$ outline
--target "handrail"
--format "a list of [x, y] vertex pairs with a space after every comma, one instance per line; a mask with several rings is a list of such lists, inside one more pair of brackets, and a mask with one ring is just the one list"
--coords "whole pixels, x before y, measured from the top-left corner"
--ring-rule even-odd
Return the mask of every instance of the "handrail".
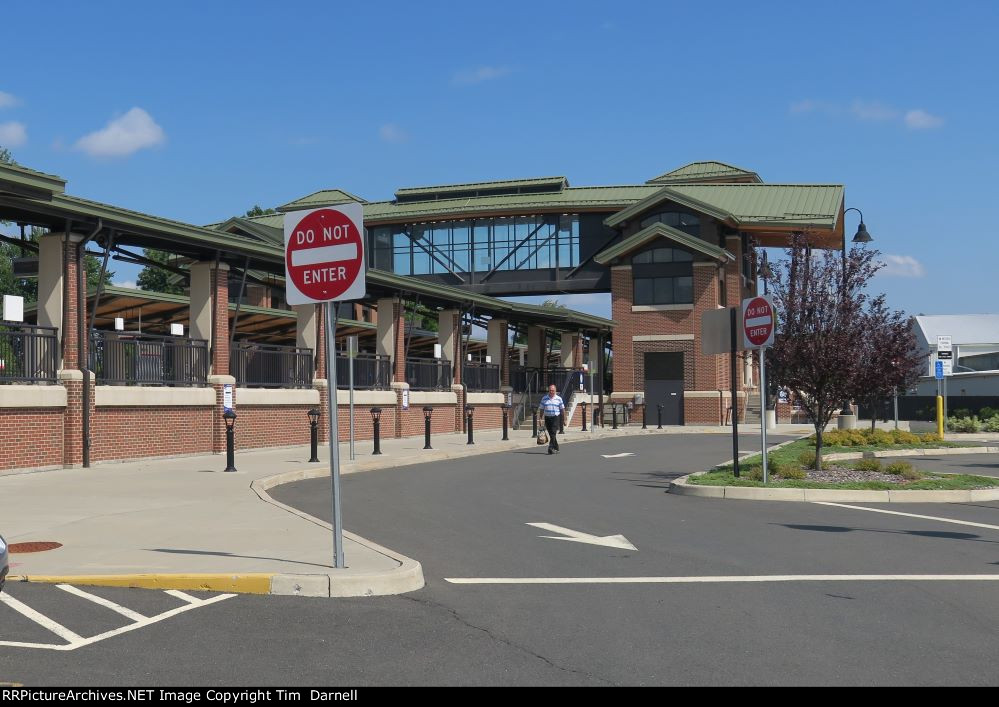
[[57, 379], [58, 359], [58, 340], [56, 328], [17, 323], [0, 323], [0, 383], [17, 382], [33, 383], [38, 382], [55, 383]]

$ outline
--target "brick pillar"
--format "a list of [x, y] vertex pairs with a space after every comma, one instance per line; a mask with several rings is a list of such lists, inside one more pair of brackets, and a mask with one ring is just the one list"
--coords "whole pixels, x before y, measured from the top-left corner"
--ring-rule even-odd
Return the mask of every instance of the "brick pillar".
[[318, 441], [321, 443], [328, 443], [329, 439], [328, 431], [329, 427], [329, 415], [328, 415], [330, 396], [330, 392], [327, 379], [315, 379], [312, 386], [319, 391], [320, 399], [319, 407], [320, 415], [318, 423]]
[[[396, 382], [392, 384], [392, 388], [396, 395], [395, 422], [393, 430], [393, 434], [395, 438], [401, 438], [403, 435], [403, 419], [404, 415], [403, 408], [403, 401], [404, 391], [409, 391], [409, 384], [404, 382]], [[387, 437], [388, 431], [385, 427], [382, 427], [382, 433], [383, 437]]]
[[452, 386], [452, 392], [456, 393], [457, 402], [455, 410], [455, 432], [461, 432], [465, 431], [465, 408], [466, 393], [463, 385], [457, 384]]
[[[63, 450], [63, 465], [68, 468], [81, 466], [83, 462], [83, 376], [79, 343], [81, 320], [79, 306], [79, 292], [77, 245], [83, 238], [69, 234], [62, 243], [62, 273], [66, 296], [62, 304], [62, 327], [61, 332], [63, 349], [62, 368], [57, 374], [67, 392], [67, 403], [64, 415]], [[94, 390], [91, 385], [91, 415], [93, 411]], [[83, 288], [84, 303], [86, 295], [86, 283], [84, 279]]]
[[[327, 357], [326, 331], [327, 327], [325, 313], [323, 304], [315, 304], [315, 378], [328, 379], [329, 375]], [[335, 346], [335, 336], [333, 342]]]
[[214, 338], [214, 344], [212, 358], [212, 366], [213, 374], [217, 376], [228, 376], [230, 371], [229, 365], [230, 359], [229, 339], [228, 294], [228, 274], [229, 268], [227, 264], [220, 263], [217, 269], [213, 269], [211, 281], [215, 297], [212, 323]]
[[581, 370], [584, 359], [583, 358], [583, 340], [584, 338], [582, 333], [577, 333], [573, 339], [573, 369]]
[[406, 382], [405, 367], [406, 346], [405, 325], [404, 309], [401, 302], [395, 302], [393, 306], [394, 350], [393, 363], [393, 381], [401, 383]]

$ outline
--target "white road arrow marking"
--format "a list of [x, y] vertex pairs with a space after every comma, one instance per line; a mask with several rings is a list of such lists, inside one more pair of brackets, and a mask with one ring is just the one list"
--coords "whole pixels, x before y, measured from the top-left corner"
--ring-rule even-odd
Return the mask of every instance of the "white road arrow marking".
[[636, 547], [629, 542], [624, 536], [620, 534], [602, 537], [576, 531], [547, 523], [527, 523], [527, 525], [559, 534], [568, 537], [548, 536], [539, 536], [545, 538], [562, 540], [637, 551]]
[[634, 453], [627, 452], [625, 453], [614, 454], [608, 455], [607, 454], [601, 455], [605, 458], [618, 458], [625, 457], [634, 456]]

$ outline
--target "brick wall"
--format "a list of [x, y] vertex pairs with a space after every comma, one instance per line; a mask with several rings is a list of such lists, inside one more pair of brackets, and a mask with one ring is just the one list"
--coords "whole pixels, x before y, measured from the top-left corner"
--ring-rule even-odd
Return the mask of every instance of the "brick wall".
[[[213, 437], [212, 408], [203, 406], [102, 406], [96, 408], [91, 419], [91, 462], [140, 458], [145, 457], [211, 453]], [[242, 410], [236, 425], [242, 423]]]
[[312, 405], [264, 405], [260, 406], [248, 405], [237, 406], [236, 411], [238, 416], [235, 427], [235, 449], [241, 449], [298, 445], [310, 444], [310, 427], [307, 413]]
[[[401, 435], [403, 437], [420, 436], [424, 434], [425, 424], [424, 420], [423, 405], [411, 405], [408, 411], [399, 411]], [[454, 423], [456, 406], [452, 404], [435, 404], [431, 419], [431, 435], [444, 434], [451, 434], [455, 432]]]
[[64, 408], [6, 408], [0, 411], [0, 470], [7, 469], [34, 468], [53, 466], [62, 466], [64, 462]]

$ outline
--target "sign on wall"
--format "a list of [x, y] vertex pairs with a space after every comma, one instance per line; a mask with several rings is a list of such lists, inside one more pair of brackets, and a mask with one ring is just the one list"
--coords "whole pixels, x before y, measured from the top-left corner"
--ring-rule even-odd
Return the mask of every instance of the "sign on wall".
[[366, 295], [363, 225], [363, 212], [361, 204], [351, 203], [331, 207], [286, 213], [284, 218], [286, 295], [288, 305], [359, 299]]

